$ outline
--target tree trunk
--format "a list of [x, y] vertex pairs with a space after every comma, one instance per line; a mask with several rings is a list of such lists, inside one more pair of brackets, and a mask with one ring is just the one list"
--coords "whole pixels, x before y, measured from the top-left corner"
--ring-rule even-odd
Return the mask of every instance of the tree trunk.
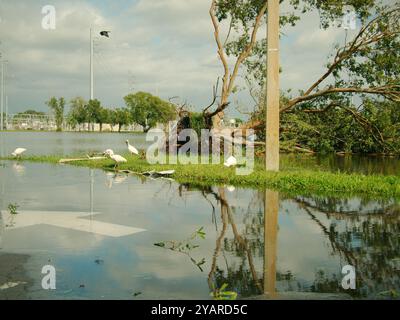
[[222, 126], [222, 121], [224, 117], [224, 111], [222, 111], [216, 114], [216, 115], [212, 117], [212, 128], [221, 128]]

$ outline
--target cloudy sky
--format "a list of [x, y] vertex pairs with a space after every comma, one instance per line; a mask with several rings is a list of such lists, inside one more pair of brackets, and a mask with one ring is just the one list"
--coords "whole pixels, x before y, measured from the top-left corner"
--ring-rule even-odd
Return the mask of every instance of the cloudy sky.
[[[106, 106], [115, 107], [124, 105], [123, 96], [132, 91], [147, 91], [165, 98], [178, 96], [199, 110], [210, 102], [215, 79], [222, 74], [222, 68], [216, 52], [212, 26], [208, 13], [210, 1], [206, 0], [57, 0], [0, 0], [0, 51], [8, 61], [7, 90], [10, 114], [28, 109], [47, 110], [44, 102], [51, 96], [63, 96], [69, 100], [76, 96], [89, 97], [89, 29], [92, 25], [97, 35], [100, 30], [111, 30], [111, 39], [100, 37], [95, 41], [95, 96]], [[296, 27], [285, 29], [281, 41], [282, 89], [301, 89], [311, 83], [321, 72], [335, 41], [344, 42], [344, 30], [339, 28], [320, 30], [318, 13], [308, 13]], [[46, 30], [42, 28], [42, 7], [49, 4], [56, 8], [56, 30]], [[240, 105], [241, 109], [252, 106], [251, 100], [245, 91], [232, 98], [233, 105]], [[266, 32], [264, 26], [259, 33], [259, 37], [264, 37]], [[236, 111], [231, 111], [232, 115], [237, 115]]]

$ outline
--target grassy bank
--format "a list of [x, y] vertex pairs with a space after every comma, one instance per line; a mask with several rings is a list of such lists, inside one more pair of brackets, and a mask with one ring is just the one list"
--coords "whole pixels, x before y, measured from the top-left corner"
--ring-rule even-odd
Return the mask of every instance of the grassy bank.
[[[180, 183], [194, 183], [200, 185], [232, 185], [240, 187], [263, 188], [269, 188], [292, 194], [309, 194], [337, 196], [360, 195], [373, 198], [391, 197], [400, 198], [400, 176], [371, 175], [336, 173], [292, 167], [283, 168], [281, 172], [267, 172], [263, 170], [262, 163], [256, 163], [253, 173], [243, 176], [235, 174], [235, 168], [227, 168], [222, 165], [149, 165], [146, 160], [126, 155], [128, 162], [119, 166], [120, 170], [130, 170], [139, 173], [151, 170], [161, 170], [174, 169], [175, 173], [172, 177]], [[108, 170], [113, 170], [114, 164], [112, 160], [88, 160], [72, 162], [68, 165], [80, 166]], [[20, 161], [27, 161], [57, 164], [62, 157], [56, 156], [26, 156]], [[2, 160], [12, 160], [12, 158], [2, 158]]]

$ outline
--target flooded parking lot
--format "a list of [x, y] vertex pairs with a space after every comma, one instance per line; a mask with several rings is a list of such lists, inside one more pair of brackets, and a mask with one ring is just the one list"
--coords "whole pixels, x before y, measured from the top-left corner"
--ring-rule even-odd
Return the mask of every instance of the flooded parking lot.
[[[254, 297], [274, 287], [277, 295], [283, 296], [294, 293], [345, 293], [355, 298], [388, 298], [400, 289], [400, 253], [399, 245], [400, 209], [397, 199], [376, 200], [354, 197], [349, 199], [291, 196], [268, 190], [243, 189], [230, 186], [201, 187], [181, 184], [167, 179], [152, 180], [134, 176], [117, 175], [99, 170], [67, 166], [3, 161], [0, 167], [0, 202], [2, 213], [0, 237], [0, 299], [7, 299], [211, 299], [210, 293], [225, 284], [229, 290], [237, 293], [239, 298]], [[341, 285], [344, 265], [353, 265], [357, 270], [356, 290], [344, 290]], [[47, 265], [54, 266], [56, 273], [56, 290], [43, 290], [42, 285], [42, 268]], [[10, 214], [10, 204], [17, 206], [15, 215]]]

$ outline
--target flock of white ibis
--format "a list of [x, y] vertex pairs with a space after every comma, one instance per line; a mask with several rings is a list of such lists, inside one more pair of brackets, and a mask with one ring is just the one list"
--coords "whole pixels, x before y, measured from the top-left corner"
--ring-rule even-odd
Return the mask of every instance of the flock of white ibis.
[[[103, 155], [111, 159], [115, 162], [115, 166], [114, 168], [116, 169], [120, 163], [126, 163], [127, 161], [128, 160], [120, 155], [114, 153], [112, 149], [108, 149], [103, 152]], [[236, 166], [237, 164], [237, 159], [233, 156], [231, 156], [227, 158], [228, 159], [224, 162], [224, 166], [229, 167]], [[10, 154], [13, 156], [17, 158], [21, 157], [23, 153], [27, 151], [27, 149], [23, 148], [17, 148]], [[129, 143], [129, 140], [126, 140], [126, 144], [129, 152], [132, 155], [139, 155], [139, 151], [133, 146]]]
[[[115, 170], [119, 164], [122, 163], [126, 163], [127, 161], [127, 159], [126, 159], [120, 155], [114, 153], [112, 149], [107, 149], [103, 154], [111, 159], [115, 162]], [[139, 151], [133, 146], [129, 143], [129, 140], [126, 140], [126, 144], [128, 148], [129, 153], [133, 155], [139, 155]]]

